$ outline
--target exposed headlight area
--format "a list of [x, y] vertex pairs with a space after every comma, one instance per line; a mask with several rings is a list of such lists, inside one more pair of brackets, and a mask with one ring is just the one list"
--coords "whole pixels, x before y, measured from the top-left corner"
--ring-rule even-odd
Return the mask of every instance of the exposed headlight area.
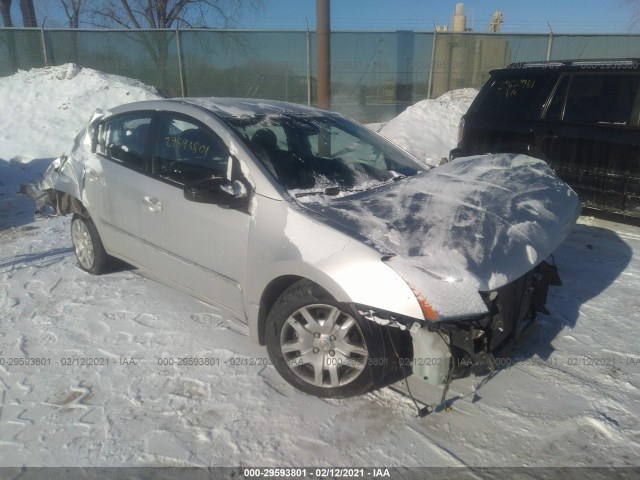
[[383, 326], [395, 327], [401, 330], [409, 330], [413, 332], [423, 327], [427, 323], [423, 320], [405, 316], [385, 310], [359, 304], [354, 304], [353, 306], [360, 315], [362, 317], [368, 320]]

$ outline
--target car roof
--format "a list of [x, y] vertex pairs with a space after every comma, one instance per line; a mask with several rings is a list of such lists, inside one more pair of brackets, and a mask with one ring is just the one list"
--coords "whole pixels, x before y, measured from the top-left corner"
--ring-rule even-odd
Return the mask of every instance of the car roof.
[[490, 71], [491, 75], [497, 74], [498, 75], [507, 74], [510, 72], [520, 72], [524, 70], [542, 73], [545, 71], [598, 71], [621, 72], [630, 71], [640, 71], [640, 58], [628, 58], [626, 59], [585, 59], [563, 60], [539, 61], [512, 63], [503, 68], [495, 69]]
[[208, 111], [224, 118], [237, 117], [250, 117], [258, 115], [279, 115], [286, 114], [300, 116], [317, 116], [336, 115], [336, 113], [309, 106], [279, 101], [258, 99], [217, 97], [187, 97], [179, 98], [140, 101], [121, 105], [110, 109], [110, 114], [116, 114], [142, 110], [165, 110], [172, 111], [179, 105], [194, 106]]

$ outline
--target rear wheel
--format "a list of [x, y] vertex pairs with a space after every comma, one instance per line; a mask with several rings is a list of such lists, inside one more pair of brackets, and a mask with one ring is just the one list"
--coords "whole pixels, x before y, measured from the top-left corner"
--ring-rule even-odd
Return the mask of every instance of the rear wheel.
[[94, 223], [90, 217], [84, 217], [78, 214], [74, 214], [71, 225], [71, 235], [75, 253], [80, 268], [92, 274], [99, 274], [105, 271], [109, 258], [105, 250]]
[[293, 386], [312, 395], [337, 398], [354, 396], [366, 392], [373, 384], [372, 369], [383, 363], [382, 359], [376, 359], [382, 340], [379, 329], [371, 328], [370, 322], [361, 320], [348, 306], [335, 301], [327, 292], [312, 282], [303, 280], [293, 285], [282, 294], [268, 315], [266, 337], [267, 349], [271, 360], [282, 377]]

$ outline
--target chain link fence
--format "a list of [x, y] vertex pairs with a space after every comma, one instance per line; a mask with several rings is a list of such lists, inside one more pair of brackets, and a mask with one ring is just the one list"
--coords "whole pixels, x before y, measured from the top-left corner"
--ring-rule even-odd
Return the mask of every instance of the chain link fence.
[[[104, 30], [31, 29], [0, 29], [0, 76], [11, 75], [18, 70], [72, 63], [109, 73], [135, 78], [158, 89], [164, 96], [226, 96], [262, 98], [314, 104], [316, 93], [315, 33], [302, 31], [181, 30]], [[515, 62], [546, 60], [640, 57], [640, 36], [612, 35], [505, 34], [401, 31], [389, 32], [357, 32], [335, 31], [331, 37], [331, 74], [332, 108], [366, 123], [387, 121], [415, 102], [427, 98], [434, 98], [451, 89], [470, 87], [478, 88], [487, 80], [489, 70]]]

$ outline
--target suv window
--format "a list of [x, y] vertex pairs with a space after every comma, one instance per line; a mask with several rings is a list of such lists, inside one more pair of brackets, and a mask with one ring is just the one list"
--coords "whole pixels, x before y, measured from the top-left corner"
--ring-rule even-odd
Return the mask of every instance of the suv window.
[[137, 114], [122, 115], [107, 121], [99, 126], [97, 151], [111, 159], [121, 162], [127, 166], [135, 169], [141, 171], [145, 170], [146, 164], [144, 157], [145, 147], [151, 123], [151, 114]]
[[[640, 75], [630, 75], [576, 74], [571, 77], [570, 82], [566, 82], [567, 76], [563, 81], [562, 88], [558, 88], [555, 96], [546, 115], [547, 119], [562, 119], [568, 122], [595, 124], [637, 125], [638, 118], [632, 118], [633, 107], [635, 103], [640, 84]], [[554, 106], [565, 104], [563, 116], [561, 110]]]
[[542, 91], [549, 76], [529, 75], [524, 74], [520, 76], [497, 77], [486, 93], [482, 102], [478, 102], [476, 111], [481, 113], [490, 115], [494, 117], [509, 118], [521, 118], [526, 115], [536, 103], [536, 100]]
[[204, 126], [190, 119], [175, 115], [162, 115], [159, 120], [157, 137], [155, 143], [153, 173], [158, 176], [182, 184], [213, 177], [225, 177], [230, 153], [228, 148], [220, 137]]

